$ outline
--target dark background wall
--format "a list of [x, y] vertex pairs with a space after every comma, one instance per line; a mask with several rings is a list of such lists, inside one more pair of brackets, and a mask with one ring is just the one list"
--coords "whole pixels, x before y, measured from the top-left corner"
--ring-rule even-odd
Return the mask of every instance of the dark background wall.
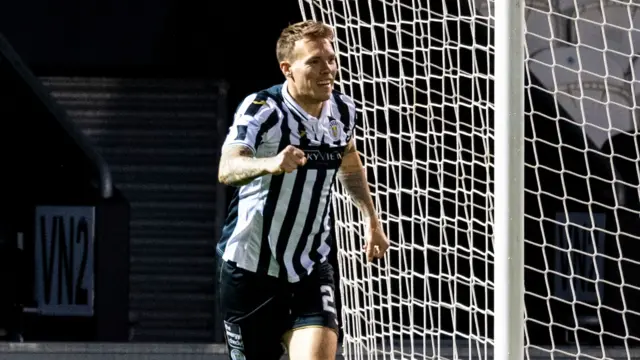
[[298, 2], [293, 0], [261, 1], [210, 1], [146, 0], [25, 0], [0, 2], [0, 33], [4, 34], [37, 76], [118, 76], [145, 77], [166, 76], [226, 79], [230, 85], [230, 102], [233, 106], [246, 93], [282, 80], [275, 56], [275, 43], [281, 29], [289, 23], [301, 20]]
[[[216, 122], [230, 122], [232, 117], [221, 108], [233, 110], [245, 95], [283, 80], [275, 57], [275, 43], [282, 28], [301, 19], [297, 1], [224, 2], [220, 1], [132, 0], [28, 0], [0, 3], [0, 32], [36, 77], [33, 81], [52, 91], [53, 100], [68, 111], [67, 115], [91, 140], [110, 165], [116, 187], [125, 189], [124, 194], [131, 206], [129, 255], [113, 256], [130, 265], [129, 312], [130, 338], [137, 341], [222, 341], [215, 315], [214, 263], [215, 219], [220, 201], [215, 177], [217, 153], [224, 130], [216, 127]], [[0, 118], [13, 119], [1, 133], [9, 140], [18, 137], [31, 140], [18, 141], [22, 148], [13, 148], [5, 140], [4, 165], [11, 150], [17, 154], [11, 163], [13, 172], [5, 167], [5, 174], [25, 174], [24, 167], [40, 173], [44, 163], [57, 169], [60, 163], [72, 162], [71, 157], [51, 150], [63, 148], [60, 134], [53, 134], [49, 127], [58, 125], [49, 113], [32, 113], [43, 104], [28, 91], [28, 86], [3, 59], [4, 51], [0, 50]], [[59, 323], [71, 320], [54, 318], [49, 326], [40, 318], [29, 319], [25, 327], [27, 340], [85, 340], [94, 336], [86, 330], [92, 321], [84, 322], [74, 334], [58, 332]], [[223, 106], [217, 102], [226, 95], [216, 92], [219, 79], [228, 84], [227, 105]], [[31, 215], [24, 215], [24, 229], [32, 229]], [[22, 178], [11, 180], [29, 194]], [[175, 166], [192, 176], [175, 176]], [[21, 206], [28, 208], [43, 201], [39, 198]], [[73, 188], [68, 175], [59, 182]], [[37, 161], [24, 155], [32, 152], [38, 153]], [[154, 184], [160, 184], [164, 190], [153, 192]], [[30, 231], [26, 236], [27, 244], [34, 241]], [[141, 165], [147, 170], [137, 172], [131, 169]], [[43, 136], [33, 139], [33, 128]], [[48, 163], [40, 152], [54, 158]], [[3, 69], [15, 75], [11, 80]], [[19, 135], [16, 130], [17, 124], [23, 127]], [[14, 190], [16, 186], [0, 186]], [[27, 250], [29, 260], [33, 251]]]

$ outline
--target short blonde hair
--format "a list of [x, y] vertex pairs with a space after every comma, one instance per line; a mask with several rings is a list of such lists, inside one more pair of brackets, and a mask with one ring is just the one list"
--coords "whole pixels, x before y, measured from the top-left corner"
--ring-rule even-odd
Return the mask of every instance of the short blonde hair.
[[277, 43], [276, 48], [277, 59], [279, 63], [285, 60], [290, 60], [296, 42], [302, 39], [310, 39], [314, 40], [319, 39], [327, 39], [333, 42], [334, 34], [333, 29], [329, 26], [321, 22], [311, 20], [307, 20], [290, 25], [282, 31]]

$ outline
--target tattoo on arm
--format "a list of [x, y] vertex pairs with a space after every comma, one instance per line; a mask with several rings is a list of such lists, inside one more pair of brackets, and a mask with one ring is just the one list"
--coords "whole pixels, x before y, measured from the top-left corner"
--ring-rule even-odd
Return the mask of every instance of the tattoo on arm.
[[366, 172], [354, 144], [353, 139], [347, 147], [344, 154], [342, 164], [338, 173], [338, 178], [345, 189], [349, 194], [356, 205], [367, 219], [371, 221], [377, 221], [377, 217], [372, 197], [370, 193], [369, 186], [366, 177]]
[[357, 153], [355, 142], [353, 139], [349, 141], [343, 155], [344, 156], [354, 153]]
[[219, 181], [224, 184], [234, 186], [240, 186], [248, 184], [257, 177], [266, 175], [268, 173], [266, 168], [264, 159], [255, 158], [251, 149], [245, 146], [232, 146], [224, 151], [221, 156], [218, 174]]

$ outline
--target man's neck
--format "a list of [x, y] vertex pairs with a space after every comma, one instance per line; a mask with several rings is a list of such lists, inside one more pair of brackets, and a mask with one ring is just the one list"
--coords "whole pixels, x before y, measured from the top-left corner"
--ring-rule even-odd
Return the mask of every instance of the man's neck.
[[305, 101], [304, 97], [300, 96], [296, 93], [295, 89], [292, 88], [291, 84], [288, 84], [287, 90], [289, 94], [298, 105], [306, 112], [310, 115], [318, 118], [322, 111], [323, 106], [323, 102], [309, 101]]

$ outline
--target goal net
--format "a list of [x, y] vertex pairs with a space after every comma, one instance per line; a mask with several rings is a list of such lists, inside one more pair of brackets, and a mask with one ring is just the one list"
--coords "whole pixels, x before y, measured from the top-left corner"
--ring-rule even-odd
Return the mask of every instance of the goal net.
[[[356, 141], [366, 166], [371, 190], [392, 246], [385, 260], [367, 264], [362, 251], [364, 228], [360, 215], [338, 183], [334, 201], [335, 232], [341, 276], [340, 294], [344, 353], [348, 359], [490, 359], [493, 355], [494, 333], [494, 264], [493, 224], [496, 205], [493, 186], [495, 145], [493, 64], [495, 50], [493, 0], [368, 0], [299, 0], [303, 17], [321, 20], [335, 27], [340, 69], [337, 88], [353, 97], [360, 109]], [[640, 93], [640, 59], [640, 6], [633, 0], [527, 0], [525, 11], [525, 149], [525, 212], [511, 214], [515, 220], [524, 218], [525, 357], [529, 359], [639, 359], [640, 320], [640, 215], [636, 96]]]

